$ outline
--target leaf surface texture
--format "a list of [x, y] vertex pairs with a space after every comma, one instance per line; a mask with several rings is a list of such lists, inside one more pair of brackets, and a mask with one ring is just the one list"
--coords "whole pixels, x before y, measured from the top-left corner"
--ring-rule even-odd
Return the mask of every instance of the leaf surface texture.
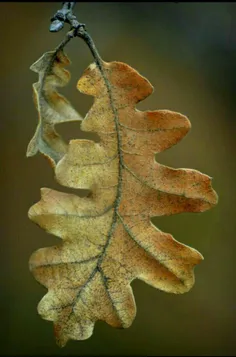
[[162, 165], [155, 161], [155, 154], [167, 149], [178, 143], [190, 130], [190, 122], [184, 115], [167, 110], [143, 111], [136, 110], [136, 104], [151, 94], [153, 90], [150, 82], [129, 66], [121, 62], [102, 63], [102, 72], [96, 64], [90, 65], [76, 85], [80, 92], [94, 96], [93, 105], [81, 123], [81, 130], [96, 132], [100, 138], [99, 143], [89, 140], [71, 140], [67, 147], [55, 131], [54, 124], [69, 120], [81, 120], [80, 116], [71, 106], [67, 100], [56, 92], [56, 87], [64, 85], [68, 82], [69, 74], [63, 67], [70, 62], [62, 52], [57, 56], [50, 52], [46, 54], [30, 68], [39, 73], [39, 82], [34, 85], [35, 101], [39, 114], [39, 124], [35, 135], [28, 146], [28, 156], [35, 154], [38, 150], [48, 157], [54, 166], [56, 179], [61, 185], [73, 188], [91, 190], [87, 197], [82, 198], [73, 194], [68, 194], [45, 188], [41, 189], [41, 200], [29, 209], [29, 218], [47, 231], [62, 239], [61, 243], [55, 246], [40, 249], [31, 255], [30, 268], [37, 280], [49, 290], [38, 305], [38, 311], [43, 318], [54, 322], [55, 333], [58, 344], [63, 347], [69, 339], [82, 340], [89, 338], [92, 334], [95, 322], [100, 319], [117, 328], [125, 328], [130, 326], [135, 318], [136, 307], [130, 283], [135, 279], [140, 279], [154, 287], [164, 291], [177, 294], [187, 292], [194, 284], [193, 268], [204, 258], [198, 251], [176, 241], [172, 236], [157, 229], [151, 222], [151, 217], [176, 214], [183, 212], [203, 212], [217, 203], [217, 196], [211, 185], [211, 178], [195, 170], [185, 169], [175, 169]]

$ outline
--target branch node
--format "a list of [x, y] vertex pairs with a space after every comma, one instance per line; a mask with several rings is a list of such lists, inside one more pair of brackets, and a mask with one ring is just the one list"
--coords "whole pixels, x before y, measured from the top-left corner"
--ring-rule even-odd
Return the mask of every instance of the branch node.
[[72, 38], [77, 37], [82, 38], [88, 46], [101, 72], [103, 73], [102, 65], [102, 61], [100, 56], [91, 37], [87, 31], [85, 24], [78, 21], [73, 13], [73, 9], [75, 5], [75, 2], [63, 2], [62, 9], [58, 10], [54, 16], [51, 19], [50, 32], [58, 32], [63, 28], [65, 23], [69, 23], [71, 27], [63, 41], [59, 44], [55, 50], [55, 55], [60, 51], [62, 51], [67, 44]]

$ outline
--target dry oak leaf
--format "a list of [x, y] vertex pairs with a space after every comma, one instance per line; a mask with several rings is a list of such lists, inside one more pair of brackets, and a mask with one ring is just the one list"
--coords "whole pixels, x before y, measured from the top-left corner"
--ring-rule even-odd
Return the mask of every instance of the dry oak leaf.
[[41, 189], [42, 199], [29, 209], [29, 217], [48, 232], [62, 238], [62, 243], [56, 246], [39, 249], [30, 258], [30, 268], [37, 280], [47, 288], [48, 292], [39, 303], [38, 312], [43, 318], [54, 322], [56, 340], [60, 346], [64, 346], [69, 339], [84, 340], [92, 335], [95, 322], [100, 319], [117, 328], [126, 328], [131, 325], [136, 313], [136, 307], [130, 283], [137, 278], [161, 290], [177, 294], [187, 292], [194, 284], [193, 268], [204, 258], [198, 251], [176, 241], [170, 234], [161, 232], [151, 223], [150, 218], [154, 216], [170, 215], [182, 212], [203, 212], [217, 203], [217, 195], [211, 186], [211, 178], [195, 170], [185, 169], [172, 169], [156, 162], [154, 155], [172, 146], [182, 139], [190, 129], [190, 123], [185, 116], [168, 110], [140, 111], [135, 108], [136, 104], [151, 94], [153, 89], [150, 83], [136, 71], [126, 64], [118, 62], [102, 63], [102, 72], [95, 63], [89, 66], [76, 86], [81, 92], [95, 97], [94, 104], [81, 124], [81, 130], [97, 132], [101, 140], [98, 144], [90, 140], [71, 140], [65, 154], [55, 165], [55, 175], [58, 182], [63, 185], [74, 188], [91, 190], [88, 197], [81, 198], [73, 194], [67, 194], [45, 188]]
[[70, 73], [63, 67], [70, 64], [68, 57], [62, 52], [56, 53], [54, 50], [46, 53], [30, 67], [31, 70], [39, 74], [39, 81], [33, 84], [33, 95], [35, 104], [39, 114], [39, 122], [36, 131], [27, 148], [27, 156], [33, 156], [39, 151], [49, 159], [54, 168], [56, 164], [63, 156], [67, 149], [67, 145], [56, 131], [53, 125], [68, 121], [81, 121], [82, 117], [76, 112], [64, 96], [60, 95], [56, 90], [56, 88], [65, 86], [70, 80]]

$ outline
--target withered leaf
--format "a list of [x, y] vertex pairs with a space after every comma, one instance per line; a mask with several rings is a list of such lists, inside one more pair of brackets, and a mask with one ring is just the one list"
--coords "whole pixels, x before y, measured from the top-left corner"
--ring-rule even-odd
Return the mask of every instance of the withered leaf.
[[[185, 169], [172, 169], [156, 162], [154, 155], [174, 145], [186, 135], [190, 128], [190, 122], [185, 116], [168, 110], [140, 111], [135, 108], [136, 104], [151, 94], [153, 89], [150, 83], [136, 71], [126, 64], [118, 62], [103, 63], [103, 74], [95, 64], [90, 65], [84, 73], [77, 86], [81, 92], [95, 97], [94, 104], [81, 124], [81, 130], [97, 132], [101, 140], [98, 144], [90, 140], [71, 140], [67, 148], [55, 145], [55, 137], [41, 130], [37, 134], [37, 146], [44, 154], [51, 156], [51, 147], [61, 154], [56, 158], [52, 155], [55, 165], [55, 175], [58, 182], [62, 185], [74, 188], [91, 190], [88, 197], [81, 198], [73, 194], [67, 194], [45, 188], [41, 189], [42, 199], [29, 209], [29, 217], [48, 232], [62, 238], [62, 243], [55, 246], [40, 249], [31, 256], [30, 268], [37, 280], [47, 288], [48, 292], [39, 303], [38, 311], [43, 318], [54, 322], [56, 339], [60, 346], [64, 346], [69, 339], [82, 340], [89, 338], [92, 334], [95, 322], [100, 319], [115, 327], [125, 328], [131, 325], [136, 313], [136, 307], [130, 283], [135, 279], [140, 279], [158, 289], [177, 294], [187, 292], [194, 284], [193, 268], [204, 258], [198, 251], [176, 241], [170, 234], [161, 232], [151, 223], [150, 218], [154, 216], [170, 215], [182, 212], [203, 212], [217, 203], [217, 195], [211, 186], [211, 178], [195, 170]], [[61, 104], [61, 98], [55, 91], [52, 97], [45, 94], [51, 83], [51, 72], [44, 80], [48, 85], [43, 94], [49, 99], [47, 103], [39, 96], [36, 102], [38, 110], [40, 102], [44, 122], [53, 131], [53, 123], [77, 117], [67, 102], [66, 111]], [[54, 81], [59, 78], [59, 63], [54, 61]], [[57, 116], [47, 108], [52, 107], [52, 103], [58, 109]], [[32, 143], [30, 153], [36, 153]], [[44, 69], [37, 69], [40, 76]], [[41, 144], [46, 139], [47, 145]]]
[[67, 149], [67, 145], [56, 131], [54, 127], [55, 124], [68, 121], [78, 121], [82, 120], [81, 116], [76, 112], [65, 98], [56, 91], [56, 88], [65, 86], [70, 81], [70, 73], [63, 67], [71, 63], [68, 58], [63, 52], [56, 53], [54, 50], [46, 53], [30, 67], [31, 70], [39, 74], [39, 81], [33, 84], [33, 91], [34, 101], [39, 114], [39, 122], [34, 136], [30, 142], [27, 149], [27, 156], [33, 156], [39, 151], [47, 157], [53, 166], [56, 164], [65, 153]]

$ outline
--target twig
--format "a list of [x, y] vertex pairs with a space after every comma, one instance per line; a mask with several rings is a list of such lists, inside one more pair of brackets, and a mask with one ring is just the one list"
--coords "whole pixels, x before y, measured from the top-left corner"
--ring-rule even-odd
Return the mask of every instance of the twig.
[[102, 60], [97, 50], [93, 40], [89, 34], [86, 29], [85, 24], [78, 22], [75, 15], [73, 13], [73, 9], [75, 5], [75, 2], [64, 2], [61, 10], [58, 10], [51, 20], [50, 31], [53, 32], [58, 32], [63, 28], [65, 23], [70, 24], [71, 28], [69, 32], [67, 33], [65, 38], [59, 45], [56, 49], [56, 54], [63, 49], [70, 40], [75, 37], [80, 37], [85, 41], [89, 48], [95, 60], [95, 61], [104, 76], [104, 72], [102, 68]]
[[[72, 12], [74, 7], [76, 3], [74, 2], [63, 2], [63, 6], [61, 10], [58, 10], [51, 20], [50, 31], [53, 32], [57, 32], [61, 30], [64, 26], [64, 24], [65, 22], [70, 23], [72, 27], [77, 28], [79, 24]], [[72, 21], [76, 21], [76, 23], [74, 22]]]

